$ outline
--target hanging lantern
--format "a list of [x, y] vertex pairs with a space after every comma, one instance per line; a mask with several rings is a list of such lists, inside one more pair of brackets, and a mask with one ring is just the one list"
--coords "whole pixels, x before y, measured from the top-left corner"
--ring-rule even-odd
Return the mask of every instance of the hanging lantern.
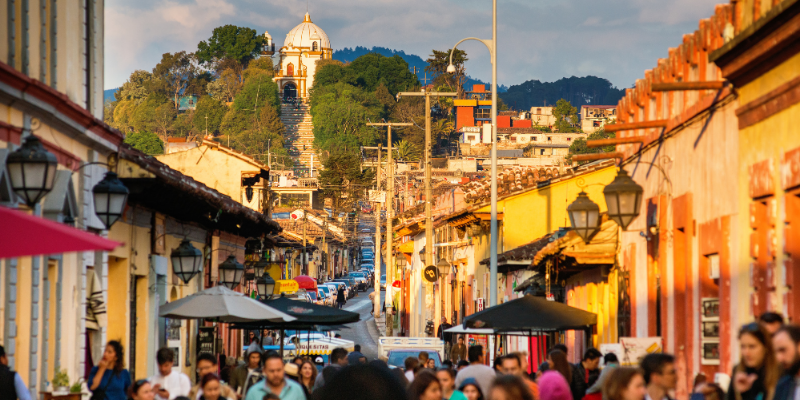
[[244, 272], [244, 266], [237, 261], [234, 255], [230, 255], [224, 262], [218, 266], [220, 283], [233, 291], [241, 282]]
[[419, 254], [420, 260], [423, 265], [424, 266], [426, 262], [426, 248], [424, 247], [420, 250]]
[[7, 156], [6, 166], [8, 171], [12, 190], [20, 196], [29, 207], [33, 208], [53, 188], [57, 165], [57, 157], [45, 149], [38, 137], [29, 134], [20, 148]]
[[437, 264], [437, 267], [439, 271], [440, 276], [443, 276], [450, 273], [450, 263], [448, 262], [443, 258], [441, 258]]
[[121, 217], [124, 212], [129, 191], [125, 186], [118, 178], [116, 173], [112, 172], [107, 172], [103, 180], [98, 183], [93, 189], [93, 197], [95, 209], [95, 213], [105, 226], [107, 230]]
[[254, 264], [254, 272], [256, 276], [261, 276], [265, 274], [270, 269], [272, 262], [268, 260], [264, 257], [262, 257], [259, 261]]
[[618, 174], [612, 183], [606, 186], [603, 191], [607, 206], [609, 218], [613, 220], [625, 231], [632, 221], [639, 215], [642, 196], [643, 192], [643, 188], [632, 179], [624, 169], [620, 168]]
[[600, 223], [600, 213], [599, 206], [591, 200], [585, 192], [581, 191], [575, 201], [567, 207], [568, 212], [571, 224], [573, 230], [588, 243], [595, 234], [599, 231]]
[[252, 186], [247, 186], [245, 190], [246, 198], [248, 202], [252, 202], [254, 192]]
[[193, 246], [188, 239], [184, 239], [177, 248], [172, 250], [171, 257], [173, 271], [186, 285], [200, 270], [203, 259], [202, 252]]
[[256, 280], [256, 287], [259, 294], [263, 298], [270, 298], [274, 294], [274, 290], [276, 283], [274, 279], [268, 274], [265, 274]]

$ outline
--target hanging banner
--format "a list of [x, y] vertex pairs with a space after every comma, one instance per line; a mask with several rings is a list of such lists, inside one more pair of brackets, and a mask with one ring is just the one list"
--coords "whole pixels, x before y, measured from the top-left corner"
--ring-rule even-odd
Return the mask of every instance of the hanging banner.
[[199, 327], [198, 329], [197, 352], [198, 354], [202, 353], [206, 353], [215, 354], [215, 327]]

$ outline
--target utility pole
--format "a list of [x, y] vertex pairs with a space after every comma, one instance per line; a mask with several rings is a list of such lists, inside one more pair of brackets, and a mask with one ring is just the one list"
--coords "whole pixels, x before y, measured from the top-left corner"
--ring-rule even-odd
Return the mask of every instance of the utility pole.
[[[325, 265], [329, 267], [327, 256], [326, 240], [327, 232], [327, 211], [324, 216], [323, 225], [322, 246], [322, 250], [324, 255], [323, 260], [325, 261]], [[326, 279], [327, 281], [327, 277], [326, 275]]]
[[[433, 258], [433, 232], [432, 209], [432, 185], [431, 181], [432, 169], [432, 163], [431, 159], [432, 155], [431, 124], [431, 106], [430, 101], [431, 97], [458, 97], [458, 92], [442, 92], [428, 91], [425, 87], [419, 92], [402, 92], [398, 93], [397, 97], [416, 96], [425, 96], [425, 176], [424, 174], [425, 183], [426, 240], [425, 251], [425, 260], [428, 265], [437, 265]], [[431, 320], [434, 318], [433, 305], [433, 300], [428, 306], [429, 316]], [[419, 272], [423, 271], [426, 266], [422, 266]], [[432, 291], [432, 284], [427, 286]], [[433, 299], [432, 292], [430, 297]]]
[[[386, 230], [386, 249], [387, 263], [386, 269], [387, 295], [385, 296], [386, 316], [386, 332], [387, 336], [392, 336], [393, 325], [392, 310], [392, 296], [389, 295], [389, 286], [394, 282], [393, 239], [393, 215], [394, 189], [394, 176], [392, 146], [392, 138], [391, 131], [393, 126], [412, 126], [412, 123], [393, 123], [368, 123], [367, 126], [387, 126], [388, 130], [387, 143], [388, 141], [388, 149], [386, 174], [387, 178], [387, 192], [386, 201], [387, 209], [386, 213], [387, 217]], [[377, 258], [377, 263], [380, 264], [380, 258]]]
[[[381, 262], [381, 225], [380, 221], [381, 207], [381, 202], [374, 202], [375, 210], [372, 211], [375, 219], [375, 249], [374, 253], [375, 259], [375, 279], [377, 283], [376, 290], [377, 295], [373, 299], [373, 314], [374, 318], [380, 317], [381, 310], [380, 307], [380, 288]], [[377, 172], [376, 176], [377, 180], [376, 191], [381, 191], [381, 157], [382, 147], [379, 143], [378, 147], [377, 168]], [[388, 273], [387, 275], [387, 284], [388, 282]]]
[[303, 251], [302, 256], [303, 264], [303, 271], [306, 275], [309, 273], [307, 269], [307, 212], [308, 211], [304, 210], [303, 217]]

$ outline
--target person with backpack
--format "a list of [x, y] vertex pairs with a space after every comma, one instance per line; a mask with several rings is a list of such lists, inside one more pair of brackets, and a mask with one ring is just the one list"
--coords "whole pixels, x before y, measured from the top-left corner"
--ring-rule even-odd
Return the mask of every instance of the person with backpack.
[[8, 358], [2, 345], [0, 345], [0, 393], [7, 395], [9, 400], [31, 400], [30, 392], [23, 381], [20, 375], [16, 372], [10, 369]]

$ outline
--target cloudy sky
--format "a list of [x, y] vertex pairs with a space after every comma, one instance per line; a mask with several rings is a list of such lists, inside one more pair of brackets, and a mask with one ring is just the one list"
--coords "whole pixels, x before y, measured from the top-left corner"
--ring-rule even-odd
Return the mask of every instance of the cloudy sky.
[[[629, 87], [648, 69], [655, 66], [658, 58], [666, 56], [668, 48], [680, 44], [682, 35], [697, 29], [699, 19], [711, 17], [715, 4], [721, 0], [498, 0], [498, 82], [509, 86], [533, 79], [551, 81], [567, 76], [595, 75], [609, 79], [616, 87]], [[137, 69], [151, 70], [165, 52], [195, 51], [199, 41], [207, 39], [215, 27], [230, 24], [254, 28], [261, 33], [267, 29], [280, 46], [287, 32], [302, 21], [307, 5], [305, 0], [106, 0], [105, 23], [105, 88], [119, 87]], [[491, 0], [308, 0], [308, 6], [313, 21], [327, 33], [334, 49], [359, 46], [380, 46], [400, 50], [426, 58], [432, 48], [446, 50], [462, 38], [472, 36], [489, 39], [491, 35]], [[487, 82], [491, 79], [488, 53], [481, 43], [472, 41], [458, 46], [468, 52], [467, 72], [472, 76]]]

